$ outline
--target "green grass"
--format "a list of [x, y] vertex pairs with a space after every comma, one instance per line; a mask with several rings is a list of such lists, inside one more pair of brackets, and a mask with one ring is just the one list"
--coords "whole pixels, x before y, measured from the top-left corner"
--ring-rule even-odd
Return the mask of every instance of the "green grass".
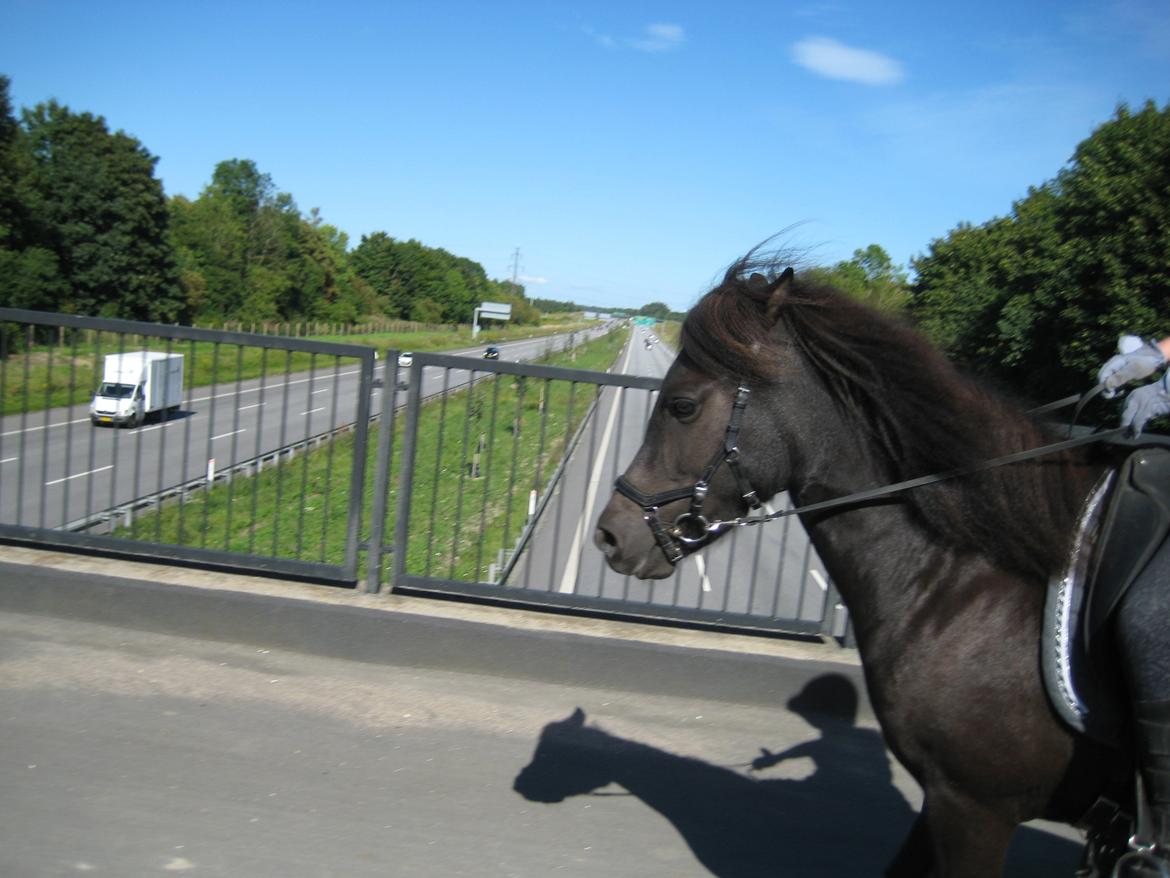
[[[478, 383], [473, 389], [453, 392], [421, 409], [418, 428], [406, 569], [412, 573], [468, 580], [484, 579], [500, 548], [511, 548], [525, 524], [530, 489], [542, 493], [597, 392], [594, 385], [502, 375]], [[275, 465], [256, 476], [238, 476], [146, 515], [114, 533], [123, 537], [337, 565], [343, 561], [354, 448], [352, 435], [346, 434], [313, 451]], [[575, 356], [557, 352], [545, 362], [604, 372], [614, 361], [626, 337], [622, 331], [578, 347]], [[388, 541], [393, 536], [405, 418], [397, 418], [385, 533]], [[380, 426], [373, 426], [369, 437], [363, 519], [367, 534]]]

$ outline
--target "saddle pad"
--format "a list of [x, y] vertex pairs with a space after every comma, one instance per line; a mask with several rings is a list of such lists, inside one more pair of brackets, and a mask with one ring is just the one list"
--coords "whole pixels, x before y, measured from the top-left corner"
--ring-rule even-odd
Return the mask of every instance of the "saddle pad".
[[1110, 688], [1100, 685], [1093, 667], [1089, 665], [1084, 647], [1082, 616], [1090, 583], [1091, 564], [1100, 526], [1116, 475], [1113, 470], [1101, 478], [1085, 502], [1078, 520], [1071, 554], [1065, 569], [1052, 578], [1048, 585], [1041, 641], [1043, 677], [1050, 701], [1060, 717], [1073, 729], [1113, 747], [1121, 742], [1123, 707]]

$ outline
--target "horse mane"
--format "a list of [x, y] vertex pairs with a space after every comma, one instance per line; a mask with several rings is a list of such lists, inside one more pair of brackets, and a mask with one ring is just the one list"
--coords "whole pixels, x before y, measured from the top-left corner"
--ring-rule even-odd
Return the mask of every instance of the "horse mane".
[[[890, 483], [972, 465], [1053, 441], [1047, 430], [1012, 401], [963, 374], [912, 327], [802, 273], [795, 276], [772, 324], [767, 311], [774, 281], [785, 261], [756, 258], [754, 250], [731, 266], [721, 282], [700, 300], [684, 320], [680, 353], [704, 374], [762, 385], [774, 384], [792, 353], [778, 343], [775, 326], [782, 326], [850, 423], [869, 432], [867, 446]], [[1072, 454], [1064, 453], [989, 470], [906, 492], [901, 496], [933, 539], [957, 549], [985, 555], [1000, 567], [1042, 582], [1065, 562], [1074, 523], [1087, 486]]]

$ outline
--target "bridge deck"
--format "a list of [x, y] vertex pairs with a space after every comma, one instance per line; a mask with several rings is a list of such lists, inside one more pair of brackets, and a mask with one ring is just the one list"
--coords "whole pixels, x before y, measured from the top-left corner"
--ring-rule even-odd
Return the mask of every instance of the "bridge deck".
[[[813, 725], [785, 705], [815, 677], [839, 673], [861, 690], [861, 674], [851, 654], [826, 645], [746, 638], [362, 595], [322, 588], [8, 549], [0, 550], [0, 738], [5, 758], [0, 763], [0, 874], [21, 876], [190, 874], [222, 876], [588, 876], [825, 875], [877, 873], [911, 819], [917, 788], [877, 747], [873, 717], [864, 704], [856, 722]], [[574, 796], [555, 804], [533, 803], [512, 790], [514, 779], [529, 761], [543, 726], [578, 708], [615, 737], [640, 743], [628, 785], [636, 795]], [[1011, 875], [1070, 874], [1078, 852], [1071, 833], [1044, 825], [1020, 832]], [[754, 773], [746, 767], [765, 748], [774, 754], [800, 744], [804, 754]], [[666, 800], [656, 798], [654, 778], [668, 779]]]

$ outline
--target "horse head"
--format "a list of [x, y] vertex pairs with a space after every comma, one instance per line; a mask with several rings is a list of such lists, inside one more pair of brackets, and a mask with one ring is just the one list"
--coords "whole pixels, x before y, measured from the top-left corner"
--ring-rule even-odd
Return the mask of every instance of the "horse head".
[[792, 466], [791, 449], [785, 441], [807, 413], [774, 404], [780, 398], [807, 398], [814, 391], [800, 356], [778, 317], [795, 281], [791, 267], [773, 278], [755, 272], [745, 280], [739, 263], [692, 309], [683, 327], [681, 352], [667, 372], [647, 425], [643, 443], [617, 484], [617, 489], [599, 519], [593, 540], [615, 571], [645, 579], [668, 578], [678, 560], [715, 540], [721, 533], [707, 524], [734, 519], [786, 488]]
[[604, 759], [589, 758], [591, 753], [596, 753], [598, 747], [589, 745], [590, 740], [598, 734], [585, 726], [585, 713], [578, 707], [570, 716], [563, 720], [550, 723], [543, 729], [532, 759], [521, 771], [514, 781], [513, 789], [529, 801], [545, 803], [557, 803], [571, 796], [587, 794], [610, 783], [613, 778], [605, 769]]

